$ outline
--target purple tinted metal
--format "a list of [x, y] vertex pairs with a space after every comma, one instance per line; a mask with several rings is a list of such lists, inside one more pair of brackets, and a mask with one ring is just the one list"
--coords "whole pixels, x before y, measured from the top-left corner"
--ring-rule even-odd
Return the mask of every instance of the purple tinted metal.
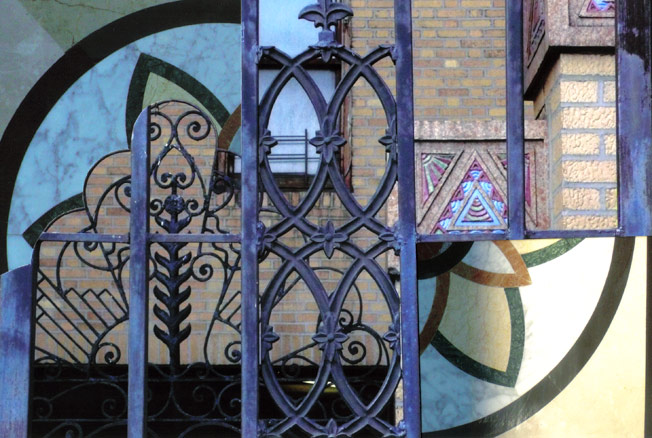
[[58, 233], [44, 232], [39, 236], [39, 240], [45, 242], [47, 241], [52, 242], [91, 242], [122, 243], [129, 243], [129, 236], [125, 235], [112, 235], [92, 233]]
[[242, 303], [242, 418], [241, 429], [243, 437], [258, 437], [258, 372], [259, 368], [258, 279], [258, 252], [256, 244], [257, 238], [258, 208], [258, 177], [257, 173], [258, 157], [258, 67], [259, 8], [257, 0], [242, 0], [241, 6], [243, 39], [242, 72], [242, 197]]
[[135, 123], [132, 140], [131, 166], [132, 170], [131, 181], [130, 214], [130, 267], [129, 282], [130, 288], [128, 349], [129, 353], [128, 384], [128, 437], [133, 438], [147, 436], [147, 384], [148, 322], [149, 274], [148, 270], [149, 252], [148, 236], [149, 232], [149, 177], [150, 121], [150, 110], [148, 106], [141, 114]]
[[508, 166], [507, 170], [508, 204], [508, 239], [524, 239], [525, 219], [525, 168], [524, 145], [524, 132], [523, 71], [524, 67], [523, 58], [523, 1], [506, 1], [507, 27], [506, 40], [507, 72], [507, 93], [507, 154]]
[[408, 437], [419, 437], [421, 433], [421, 408], [419, 362], [418, 310], [416, 268], [416, 226], [414, 138], [413, 91], [412, 33], [411, 5], [409, 1], [395, 0], [395, 7], [397, 98], [398, 189], [399, 199], [399, 216], [398, 233], [401, 244], [401, 275], [400, 279], [401, 291], [401, 336], [404, 400], [403, 399], [405, 428]]
[[29, 434], [29, 408], [33, 334], [33, 314], [32, 269], [30, 265], [4, 273], [1, 278], [0, 309], [0, 385], [3, 395], [0, 399], [0, 435], [4, 437], [27, 438]]
[[[257, 52], [260, 59], [280, 65], [280, 70], [261, 99], [258, 109], [258, 171], [264, 192], [278, 218], [267, 227], [259, 222], [258, 241], [260, 261], [272, 254], [280, 259], [280, 266], [261, 294], [260, 319], [262, 376], [268, 391], [285, 417], [261, 423], [259, 432], [267, 438], [294, 434], [316, 436], [406, 436], [418, 436], [420, 423], [417, 329], [413, 138], [410, 2], [396, 1], [397, 45], [381, 45], [363, 57], [338, 43], [333, 28], [338, 22], [353, 15], [352, 9], [343, 3], [322, 0], [304, 7], [299, 16], [321, 28], [318, 41], [311, 42], [303, 53], [292, 57], [273, 47], [263, 47]], [[320, 163], [309, 188], [297, 205], [290, 204], [277, 183], [270, 165], [269, 151], [279, 142], [267, 128], [273, 107], [287, 83], [291, 78], [300, 83], [312, 105], [320, 125], [319, 131], [310, 134], [310, 142], [320, 156]], [[335, 157], [347, 140], [341, 135], [338, 117], [346, 97], [361, 78], [365, 80], [376, 94], [385, 113], [387, 130], [378, 141], [378, 153], [386, 156], [385, 174], [379, 179], [378, 187], [365, 206], [358, 202], [345, 180]], [[284, 391], [283, 384], [291, 375], [271, 356], [273, 345], [281, 336], [274, 331], [272, 314], [286, 294], [284, 285], [293, 272], [301, 279], [318, 310], [312, 342], [304, 348], [317, 348], [322, 351], [309, 391], [298, 405], [293, 404]], [[382, 377], [375, 392], [364, 401], [354, 381], [348, 377], [346, 367], [360, 363], [346, 358], [344, 344], [359, 332], [363, 332], [375, 342], [383, 362], [379, 369]], [[387, 307], [390, 324], [384, 333], [377, 331], [345, 308], [346, 298], [364, 271], [372, 277]], [[334, 58], [349, 66], [330, 99], [326, 99], [308, 71], [309, 62], [327, 62]], [[322, 195], [328, 183], [349, 217], [343, 224], [317, 222], [309, 214]], [[327, 291], [310, 260], [333, 257], [335, 249], [351, 260], [334, 289]], [[391, 424], [381, 418], [381, 413], [389, 404], [402, 377], [404, 381], [408, 424]], [[315, 417], [318, 400], [330, 382], [335, 385], [347, 415]], [[402, 282], [403, 298], [399, 295], [388, 273], [375, 259], [390, 251], [401, 254], [405, 278]], [[376, 215], [384, 208], [400, 174], [401, 215], [398, 227], [392, 229]], [[399, 82], [400, 112], [392, 92], [373, 65], [385, 58], [396, 62]], [[358, 246], [350, 236], [363, 228], [374, 233], [373, 244], [367, 249]], [[280, 238], [290, 232], [300, 234], [302, 238], [295, 243], [282, 242]], [[245, 60], [250, 54], [250, 43], [245, 41]], [[300, 350], [287, 357], [300, 360]], [[243, 111], [243, 123], [253, 123]], [[244, 94], [250, 92], [250, 87], [243, 83]], [[245, 63], [243, 70], [252, 68], [251, 63]], [[367, 349], [360, 349], [363, 359]]]
[[652, 85], [651, 81], [652, 65], [651, 17], [652, 7], [649, 1], [617, 1], [617, 83], [619, 195], [619, 224], [625, 236], [652, 235]]

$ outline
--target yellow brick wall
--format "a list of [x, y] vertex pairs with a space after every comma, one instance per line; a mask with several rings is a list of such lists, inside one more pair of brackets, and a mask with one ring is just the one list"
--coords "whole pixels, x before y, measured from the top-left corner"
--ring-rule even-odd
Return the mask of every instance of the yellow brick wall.
[[548, 121], [551, 167], [551, 197], [553, 217], [552, 229], [611, 229], [617, 226], [617, 206], [616, 181], [617, 177], [616, 152], [615, 60], [612, 55], [562, 54], [550, 72], [534, 104], [535, 112]]
[[[413, 0], [414, 71], [415, 87], [415, 119], [420, 120], [445, 119], [474, 119], [487, 120], [505, 117], [505, 0]], [[352, 27], [354, 48], [363, 52], [370, 47], [391, 39], [393, 32], [393, 1], [381, 0], [350, 0], [355, 12]], [[528, 104], [528, 116], [532, 112]]]

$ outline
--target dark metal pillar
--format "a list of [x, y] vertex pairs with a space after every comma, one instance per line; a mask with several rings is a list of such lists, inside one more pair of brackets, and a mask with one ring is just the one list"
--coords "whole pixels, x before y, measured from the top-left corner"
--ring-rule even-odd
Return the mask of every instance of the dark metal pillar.
[[148, 320], [148, 265], [149, 203], [149, 108], [146, 108], [138, 118], [134, 127], [132, 143], [131, 160], [132, 171], [131, 180], [130, 221], [130, 267], [129, 284], [130, 288], [128, 349], [129, 353], [128, 390], [128, 438], [141, 438], [147, 436], [147, 386]]
[[401, 306], [402, 362], [404, 398], [404, 416], [407, 434], [409, 438], [421, 437], [421, 412], [419, 358], [417, 284], [416, 273], [416, 228], [414, 140], [413, 91], [412, 35], [411, 8], [410, 1], [395, 0], [396, 44], [397, 122], [398, 164], [399, 218], [399, 232], [401, 243]]
[[506, 4], [507, 27], [506, 42], [506, 55], [507, 59], [506, 74], [507, 89], [506, 93], [507, 115], [506, 137], [508, 162], [508, 239], [520, 239], [524, 237], [525, 221], [525, 173], [524, 150], [524, 88], [523, 71], [524, 67], [523, 58], [523, 2], [508, 0]]
[[258, 145], [258, 72], [257, 68], [258, 46], [259, 9], [257, 0], [242, 0], [241, 6], [243, 34], [242, 77], [242, 174], [241, 182], [242, 194], [242, 253], [242, 326], [241, 330], [242, 344], [242, 437], [258, 437], [257, 429], [258, 407], [258, 366], [259, 362], [258, 321], [258, 265], [256, 244], [258, 216], [258, 188], [257, 161]]
[[625, 236], [652, 235], [652, 102], [651, 65], [652, 61], [651, 22], [651, 1], [630, 0], [617, 2], [617, 79], [619, 193], [619, 224]]
[[33, 334], [33, 311], [32, 266], [28, 265], [3, 274], [0, 281], [0, 388], [2, 392], [0, 399], [0, 437], [27, 438], [29, 434], [29, 411]]

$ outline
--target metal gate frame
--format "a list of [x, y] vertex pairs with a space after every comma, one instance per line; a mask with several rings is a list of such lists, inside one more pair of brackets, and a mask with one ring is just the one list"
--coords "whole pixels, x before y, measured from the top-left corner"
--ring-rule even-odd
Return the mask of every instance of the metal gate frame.
[[[616, 235], [652, 235], [652, 194], [649, 190], [652, 170], [651, 125], [650, 71], [652, 47], [650, 36], [650, 2], [618, 1], [618, 85], [620, 197], [620, 228], [614, 231], [546, 232], [525, 232], [523, 224], [523, 207], [522, 6], [520, 1], [507, 1], [508, 53], [508, 153], [511, 164], [508, 175], [510, 210], [510, 229], [506, 235], [490, 238], [582, 237]], [[442, 240], [433, 236], [417, 236], [414, 218], [413, 108], [411, 18], [410, 1], [397, 0], [395, 4], [396, 42], [393, 54], [396, 60], [398, 89], [396, 130], [397, 136], [400, 222], [395, 236], [401, 250], [401, 318], [403, 375], [405, 395], [405, 433], [411, 438], [420, 436], [420, 410], [417, 328], [416, 266], [415, 247], [417, 241]], [[31, 285], [35, 275], [29, 266], [2, 275], [0, 335], [0, 385], [7, 391], [0, 401], [0, 430], [5, 436], [27, 437], [29, 424], [30, 368], [34, 332]], [[242, 86], [243, 181], [242, 242], [256, 242], [258, 178], [246, 177], [258, 173], [259, 117], [257, 72], [258, 48], [258, 6], [256, 0], [242, 0], [243, 47]], [[243, 246], [243, 341], [242, 436], [252, 437], [258, 435], [258, 374], [259, 358], [257, 255], [256, 245]], [[147, 246], [150, 241], [147, 206], [148, 194], [147, 144], [137, 140], [133, 145], [132, 184], [142, 190], [133, 190], [130, 236], [112, 236], [115, 242], [130, 242], [132, 254], [130, 283], [133, 290], [147, 291]], [[147, 325], [147, 293], [133, 294], [129, 341], [130, 358], [129, 383], [129, 437], [145, 437], [146, 409], [145, 405]], [[140, 117], [134, 132], [134, 139], [147, 139], [148, 118]], [[46, 235], [41, 240], [61, 241], [62, 236]], [[332, 1], [320, 0], [319, 6], [325, 11]], [[165, 239], [188, 239], [178, 234]], [[486, 237], [470, 236], [462, 239], [473, 240]], [[99, 239], [85, 235], [84, 239]]]

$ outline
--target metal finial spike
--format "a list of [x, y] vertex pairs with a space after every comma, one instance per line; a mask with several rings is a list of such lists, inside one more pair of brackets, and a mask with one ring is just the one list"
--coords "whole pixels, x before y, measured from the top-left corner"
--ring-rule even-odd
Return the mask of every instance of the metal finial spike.
[[303, 8], [298, 18], [313, 22], [316, 27], [320, 27], [325, 30], [329, 30], [330, 26], [334, 26], [340, 21], [350, 16], [353, 16], [353, 11], [348, 5], [330, 0], [319, 0], [319, 3], [309, 5]]

